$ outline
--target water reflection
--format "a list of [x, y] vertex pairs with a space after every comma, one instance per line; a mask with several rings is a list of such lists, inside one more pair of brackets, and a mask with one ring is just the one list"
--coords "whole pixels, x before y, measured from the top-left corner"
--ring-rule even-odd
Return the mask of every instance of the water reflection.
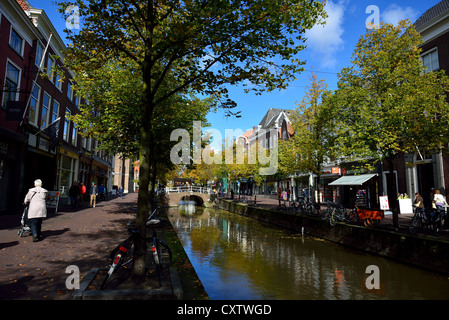
[[[210, 208], [199, 208], [193, 214], [172, 208], [168, 214], [188, 255], [205, 288], [211, 299], [402, 299], [449, 299], [449, 281], [446, 277], [402, 264], [377, 256], [349, 249], [330, 242], [272, 227], [254, 220], [221, 210]], [[368, 265], [377, 265], [380, 270], [380, 290], [367, 290], [365, 283], [368, 276], [365, 272]]]
[[181, 214], [185, 214], [190, 215], [194, 214], [196, 210], [196, 202], [194, 201], [183, 201], [183, 200], [179, 202], [178, 209]]

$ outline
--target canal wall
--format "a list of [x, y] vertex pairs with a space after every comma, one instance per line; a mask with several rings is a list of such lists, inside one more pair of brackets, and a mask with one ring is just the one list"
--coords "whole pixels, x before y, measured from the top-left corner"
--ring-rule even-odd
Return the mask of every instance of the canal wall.
[[229, 200], [219, 199], [218, 208], [225, 210], [298, 232], [324, 239], [367, 252], [379, 255], [430, 270], [449, 275], [449, 241], [434, 236], [409, 234], [386, 229], [379, 226], [368, 227], [338, 222], [334, 227], [319, 217], [300, 216], [286, 212], [281, 212], [234, 202]]

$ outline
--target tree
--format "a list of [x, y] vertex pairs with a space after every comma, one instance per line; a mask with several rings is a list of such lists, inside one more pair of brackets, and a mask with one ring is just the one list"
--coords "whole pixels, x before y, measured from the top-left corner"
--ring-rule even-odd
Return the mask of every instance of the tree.
[[[75, 76], [77, 82], [73, 86], [79, 96], [88, 98], [87, 104], [80, 104], [80, 113], [71, 117], [84, 137], [93, 136], [100, 142], [99, 148], [109, 153], [114, 154], [120, 153], [125, 158], [129, 157], [135, 159], [139, 157], [140, 134], [139, 129], [142, 122], [140, 108], [143, 91], [142, 78], [136, 75], [139, 71], [133, 63], [122, 61], [110, 61], [98, 69], [81, 72]], [[161, 112], [154, 113], [153, 126], [160, 138], [153, 142], [158, 163], [153, 169], [158, 172], [156, 178], [164, 177], [166, 173], [175, 169], [175, 165], [170, 161], [170, 150], [174, 143], [169, 140], [170, 134], [173, 130], [182, 127], [193, 134], [193, 125], [192, 120], [201, 121], [205, 127], [209, 125], [205, 116], [214, 106], [214, 100], [207, 98], [201, 99], [197, 97], [185, 95], [178, 93], [166, 101]], [[188, 104], [190, 108], [183, 108]]]
[[317, 181], [318, 195], [320, 188], [320, 177], [323, 170], [323, 164], [328, 160], [333, 158], [333, 149], [335, 137], [334, 131], [333, 108], [326, 102], [326, 98], [331, 95], [324, 80], [318, 80], [316, 75], [312, 73], [310, 87], [296, 109], [292, 112], [291, 119], [291, 124], [295, 133], [288, 141], [281, 141], [280, 154], [280, 163], [286, 173], [293, 174], [298, 172], [305, 173], [311, 173], [317, 176]]
[[[155, 166], [155, 161], [153, 116], [166, 100], [180, 92], [187, 92], [213, 95], [222, 101], [221, 106], [231, 112], [235, 104], [227, 95], [226, 84], [235, 85], [245, 80], [252, 84], [251, 89], [259, 93], [264, 91], [284, 88], [302, 69], [302, 63], [295, 55], [305, 48], [303, 34], [324, 16], [323, 3], [319, 1], [293, 0], [288, 1], [254, 0], [241, 1], [153, 0], [142, 1], [134, 0], [76, 0], [75, 3], [59, 2], [63, 9], [70, 5], [77, 5], [84, 24], [77, 34], [69, 33], [68, 37], [72, 42], [67, 53], [70, 68], [81, 70], [96, 69], [112, 57], [125, 56], [140, 66], [143, 84], [143, 95], [141, 105], [141, 117], [148, 121], [142, 121], [140, 129], [140, 181], [138, 199], [137, 228], [145, 235], [145, 220], [148, 210], [149, 185], [154, 177], [152, 170]], [[144, 276], [144, 255], [135, 262], [133, 272], [134, 276]], [[145, 248], [145, 241], [140, 241], [138, 249]]]
[[[366, 160], [388, 164], [389, 172], [393, 172], [393, 161], [399, 153], [414, 153], [417, 148], [426, 151], [434, 151], [447, 147], [449, 130], [449, 105], [446, 99], [449, 88], [449, 80], [444, 71], [436, 72], [426, 72], [420, 58], [420, 35], [409, 21], [399, 21], [397, 28], [389, 24], [381, 24], [379, 28], [369, 30], [359, 39], [352, 57], [352, 66], [343, 69], [339, 75], [338, 89], [335, 93], [335, 106], [339, 111], [334, 114], [338, 115], [337, 125], [339, 150], [347, 159]], [[393, 225], [398, 227], [398, 218], [396, 208], [395, 180], [391, 173], [388, 177], [388, 194], [393, 210]]]

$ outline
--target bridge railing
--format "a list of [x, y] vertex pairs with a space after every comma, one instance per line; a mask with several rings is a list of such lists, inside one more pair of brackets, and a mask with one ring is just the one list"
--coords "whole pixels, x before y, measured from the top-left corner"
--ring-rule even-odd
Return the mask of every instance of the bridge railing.
[[186, 187], [188, 186], [182, 186], [180, 187], [171, 187], [159, 188], [158, 190], [158, 194], [167, 193], [167, 194], [174, 193], [189, 192], [193, 192], [209, 194], [211, 193], [211, 189], [206, 187], [192, 186]]

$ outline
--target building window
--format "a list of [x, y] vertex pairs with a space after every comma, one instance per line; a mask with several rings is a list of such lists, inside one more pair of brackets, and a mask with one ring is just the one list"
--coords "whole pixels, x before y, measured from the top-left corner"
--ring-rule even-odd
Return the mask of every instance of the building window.
[[61, 77], [59, 73], [57, 71], [56, 73], [55, 85], [58, 89], [58, 90], [62, 92], [62, 82], [63, 82]]
[[63, 135], [63, 139], [66, 141], [68, 141], [69, 137], [70, 122], [69, 118], [71, 115], [71, 113], [69, 109], [66, 109], [65, 117], [64, 128]]
[[59, 163], [59, 184], [60, 190], [64, 190], [64, 192], [68, 191], [71, 186], [76, 173], [76, 166], [77, 160], [69, 157], [67, 156], [61, 155], [61, 157]]
[[9, 46], [10, 44], [11, 48], [15, 50], [19, 55], [23, 56], [23, 40], [14, 29], [11, 28], [10, 39]]
[[37, 42], [36, 49], [35, 65], [39, 68], [42, 61], [43, 50], [44, 50], [42, 46], [38, 43]]
[[44, 91], [42, 107], [41, 120], [41, 129], [43, 129], [47, 127], [48, 126], [48, 122], [50, 106], [51, 97], [45, 92]]
[[435, 48], [429, 51], [428, 51], [421, 55], [422, 60], [423, 64], [426, 69], [425, 71], [426, 73], [431, 71], [438, 70], [439, 68], [438, 54], [438, 50]]
[[6, 106], [8, 101], [17, 101], [18, 94], [19, 88], [19, 83], [21, 70], [13, 65], [12, 63], [8, 62], [7, 67], [4, 88], [4, 92], [2, 104], [5, 108]]
[[49, 80], [53, 82], [53, 80], [55, 72], [54, 67], [55, 67], [55, 63], [54, 59], [50, 57], [50, 55], [48, 56], [47, 65], [47, 73]]
[[30, 123], [37, 126], [37, 120], [38, 122], [37, 116], [39, 112], [38, 108], [39, 104], [40, 92], [40, 87], [36, 84], [34, 82], [33, 87], [31, 94], [29, 109], [29, 123]]
[[78, 128], [77, 130], [76, 125], [77, 124], [73, 123], [72, 130], [72, 141], [71, 141], [74, 146], [78, 145], [77, 144], [77, 132]]
[[78, 94], [76, 94], [75, 97], [75, 104], [78, 110], [79, 110], [79, 106], [80, 98]]
[[70, 101], [72, 101], [73, 94], [72, 85], [70, 81], [69, 80], [68, 85], [67, 96]]
[[51, 123], [53, 123], [58, 117], [59, 113], [59, 109], [60, 103], [55, 100], [53, 100], [53, 106], [51, 118]]

